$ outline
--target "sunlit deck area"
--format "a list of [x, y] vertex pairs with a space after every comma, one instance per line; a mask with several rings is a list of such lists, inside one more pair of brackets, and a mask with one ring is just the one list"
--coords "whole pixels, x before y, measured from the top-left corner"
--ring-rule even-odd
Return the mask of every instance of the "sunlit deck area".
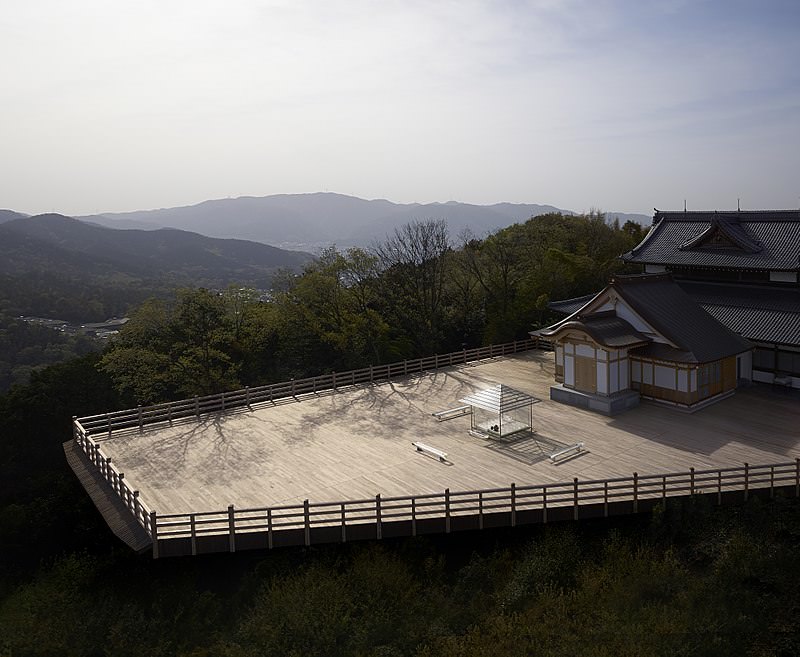
[[[159, 515], [260, 507], [358, 499], [480, 489], [565, 482], [661, 473], [791, 461], [800, 454], [800, 397], [762, 386], [741, 389], [732, 397], [693, 414], [648, 402], [613, 419], [549, 400], [554, 368], [552, 353], [534, 350], [511, 356], [487, 359], [387, 382], [349, 386], [207, 416], [188, 421], [106, 436], [99, 432], [93, 436], [127, 481]], [[469, 415], [439, 422], [432, 414], [459, 405], [457, 401], [479, 390], [500, 383], [542, 400], [533, 406], [533, 434], [515, 434], [507, 438], [489, 439], [470, 434]], [[585, 452], [554, 464], [546, 456], [561, 446], [584, 442]], [[414, 449], [415, 440], [447, 453], [446, 463]]]

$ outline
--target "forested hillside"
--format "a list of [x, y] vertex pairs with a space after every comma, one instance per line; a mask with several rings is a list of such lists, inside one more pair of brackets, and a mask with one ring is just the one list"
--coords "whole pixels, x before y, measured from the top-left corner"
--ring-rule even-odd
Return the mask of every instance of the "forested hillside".
[[133, 554], [111, 534], [65, 462], [61, 443], [70, 437], [70, 417], [128, 407], [134, 404], [367, 363], [521, 336], [547, 318], [546, 299], [593, 292], [620, 264], [614, 257], [639, 239], [638, 228], [607, 226], [600, 217], [569, 218], [555, 215], [504, 230], [485, 240], [464, 239], [454, 244], [438, 222], [408, 225], [372, 252], [328, 250], [300, 276], [285, 276], [271, 301], [265, 303], [237, 285], [223, 294], [187, 289], [171, 299], [149, 301], [135, 313], [118, 340], [107, 349], [32, 373], [30, 384], [15, 386], [0, 399], [0, 656], [45, 655], [299, 655], [449, 656], [464, 655], [796, 655], [800, 649], [800, 508], [796, 500], [752, 501], [740, 509], [719, 509], [703, 498], [662, 508], [649, 517], [369, 543], [159, 560]]

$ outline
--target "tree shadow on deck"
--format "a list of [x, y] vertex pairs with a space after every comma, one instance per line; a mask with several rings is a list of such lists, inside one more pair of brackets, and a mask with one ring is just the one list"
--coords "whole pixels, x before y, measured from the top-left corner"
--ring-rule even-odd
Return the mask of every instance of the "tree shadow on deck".
[[[571, 445], [533, 431], [531, 432], [521, 432], [505, 437], [497, 437], [487, 438], [485, 448], [492, 451], [529, 465], [534, 465], [548, 460], [551, 454]], [[584, 450], [575, 456], [581, 456], [589, 452]]]
[[675, 449], [710, 456], [734, 442], [740, 444], [744, 450], [749, 449], [767, 452], [783, 457], [796, 455], [800, 449], [800, 391], [787, 394], [780, 390], [774, 391], [767, 385], [755, 384], [749, 387], [738, 389], [734, 395], [693, 413], [689, 413], [654, 402], [643, 401], [641, 406], [612, 419], [608, 426]]

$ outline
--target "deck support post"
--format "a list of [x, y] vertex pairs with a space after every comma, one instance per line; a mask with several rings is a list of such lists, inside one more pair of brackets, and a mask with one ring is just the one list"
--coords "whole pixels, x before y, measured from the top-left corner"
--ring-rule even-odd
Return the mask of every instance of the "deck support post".
[[191, 553], [194, 557], [197, 553], [196, 520], [195, 514], [193, 512], [190, 516], [191, 547]]
[[543, 485], [542, 490], [542, 520], [543, 524], [547, 524], [547, 487]]
[[447, 487], [444, 492], [445, 506], [445, 533], [450, 533], [451, 525], [451, 520], [450, 497], [450, 491]]
[[235, 522], [234, 505], [230, 504], [228, 507], [229, 540], [229, 552], [235, 552]]
[[578, 479], [576, 476], [573, 480], [573, 512], [574, 520], [579, 520], [579, 500]]
[[152, 551], [154, 560], [159, 558], [158, 534], [157, 521], [157, 515], [156, 511], [151, 511], [150, 516], [150, 534], [152, 542]]
[[749, 497], [749, 465], [746, 461], [744, 464], [744, 502], [748, 501]]
[[638, 473], [634, 471], [633, 476], [633, 513], [638, 513]]
[[510, 487], [511, 507], [511, 526], [514, 527], [516, 526], [516, 487], [514, 482], [512, 482]]
[[376, 538], [380, 540], [382, 537], [381, 514], [381, 497], [378, 493], [375, 498], [376, 512]]
[[795, 458], [795, 497], [800, 497], [800, 458]]
[[306, 546], [310, 546], [310, 517], [309, 500], [305, 499], [303, 503], [304, 523], [304, 541]]

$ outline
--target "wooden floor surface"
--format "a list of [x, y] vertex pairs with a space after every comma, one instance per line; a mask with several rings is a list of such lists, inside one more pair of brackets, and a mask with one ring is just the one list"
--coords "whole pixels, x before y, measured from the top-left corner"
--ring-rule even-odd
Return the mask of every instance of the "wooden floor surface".
[[[231, 503], [238, 508], [353, 499], [437, 492], [533, 484], [614, 477], [736, 465], [776, 463], [800, 457], [800, 395], [759, 385], [739, 390], [734, 396], [693, 414], [647, 402], [613, 419], [548, 400], [554, 370], [552, 353], [533, 351], [461, 366], [398, 381], [345, 389], [245, 411], [207, 417], [203, 421], [96, 439], [151, 509], [160, 514], [224, 510]], [[469, 415], [438, 423], [431, 413], [458, 406], [459, 398], [499, 382], [543, 399], [532, 408], [536, 435], [501, 441], [484, 440], [469, 434]], [[549, 450], [584, 441], [587, 452], [555, 466], [545, 457]], [[415, 451], [411, 441], [420, 441], [448, 453], [448, 464]]]

